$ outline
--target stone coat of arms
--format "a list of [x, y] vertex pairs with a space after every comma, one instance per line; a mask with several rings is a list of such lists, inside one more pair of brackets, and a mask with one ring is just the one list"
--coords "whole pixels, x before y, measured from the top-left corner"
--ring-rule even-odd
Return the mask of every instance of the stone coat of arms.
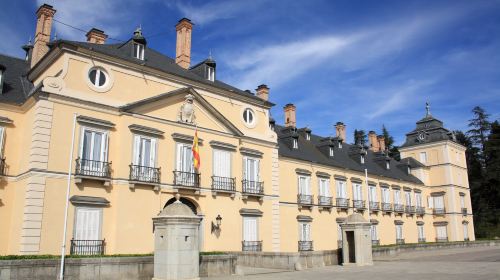
[[191, 94], [189, 94], [185, 96], [185, 100], [181, 107], [180, 108], [178, 116], [178, 121], [181, 122], [187, 123], [194, 124], [196, 119], [194, 109], [194, 96]]

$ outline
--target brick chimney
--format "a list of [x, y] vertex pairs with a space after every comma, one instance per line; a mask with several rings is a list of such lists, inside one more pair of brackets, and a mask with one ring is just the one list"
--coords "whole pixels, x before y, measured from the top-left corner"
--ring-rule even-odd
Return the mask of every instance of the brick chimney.
[[285, 120], [285, 127], [296, 127], [296, 107], [292, 104], [288, 104], [284, 106]]
[[176, 64], [186, 69], [188, 69], [190, 65], [191, 40], [191, 38], [193, 25], [189, 19], [183, 18], [177, 23], [176, 28], [177, 35], [176, 48]]
[[38, 9], [36, 13], [37, 17], [37, 21], [34, 41], [34, 45], [32, 54], [31, 59], [31, 67], [37, 64], [49, 50], [48, 44], [51, 38], [51, 30], [53, 18], [56, 11], [52, 6], [47, 4], [42, 4]]
[[269, 97], [269, 89], [267, 85], [263, 84], [262, 84], [258, 86], [256, 90], [256, 96], [266, 101], [268, 101]]
[[105, 34], [104, 31], [94, 28], [93, 28], [86, 34], [87, 40], [87, 42], [91, 43], [100, 44], [105, 44], [106, 38], [107, 40], [108, 35]]
[[344, 142], [346, 139], [345, 135], [346, 135], [345, 129], [345, 125], [341, 122], [337, 122], [335, 126], [336, 132], [336, 137], [341, 138]]
[[368, 135], [369, 142], [370, 146], [369, 148], [374, 152], [378, 152], [380, 149], [379, 141], [375, 132], [374, 131], [370, 131]]
[[377, 136], [377, 138], [379, 147], [379, 151], [383, 152], [383, 150], [384, 152], [386, 148], [385, 141], [385, 137], [382, 135], [381, 135]]

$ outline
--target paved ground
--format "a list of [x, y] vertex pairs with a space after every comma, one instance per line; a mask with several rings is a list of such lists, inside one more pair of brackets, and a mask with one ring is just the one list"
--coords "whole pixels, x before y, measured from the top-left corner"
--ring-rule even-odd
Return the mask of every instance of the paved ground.
[[238, 276], [206, 278], [207, 280], [224, 279], [256, 280], [279, 279], [308, 279], [321, 280], [325, 279], [346, 280], [360, 280], [364, 279], [375, 280], [427, 280], [425, 279], [454, 280], [491, 279], [500, 280], [500, 247], [467, 248], [414, 252], [399, 255], [401, 256], [389, 258], [375, 262], [374, 266], [361, 267], [347, 266], [331, 266], [322, 268], [312, 269], [294, 272], [286, 272], [274, 270], [244, 268], [245, 276]]

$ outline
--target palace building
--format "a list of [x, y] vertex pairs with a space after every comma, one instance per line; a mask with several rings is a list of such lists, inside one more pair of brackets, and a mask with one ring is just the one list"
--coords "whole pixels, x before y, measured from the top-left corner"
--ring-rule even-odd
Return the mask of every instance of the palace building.
[[[336, 122], [336, 136], [319, 136], [306, 127], [298, 127], [295, 105], [284, 105], [284, 123], [280, 126], [270, 115], [272, 93], [266, 85], [257, 86], [255, 93], [239, 89], [218, 80], [216, 63], [211, 57], [196, 64], [191, 63], [192, 22], [184, 17], [175, 26], [177, 34], [175, 59], [168, 57], [150, 48], [139, 27], [126, 42], [108, 44], [105, 32], [94, 28], [87, 32], [87, 41], [52, 40], [51, 32], [55, 9], [44, 3], [36, 12], [36, 31], [33, 43], [23, 46], [27, 55], [23, 59], [0, 55], [0, 137], [1, 151], [0, 174], [0, 254], [57, 254], [61, 251], [67, 206], [66, 253], [71, 254], [118, 254], [149, 253], [153, 251], [154, 238], [152, 218], [173, 201], [176, 194], [202, 219], [200, 230], [200, 251], [254, 251], [279, 252], [337, 250], [341, 238], [339, 225], [352, 213], [357, 212], [372, 223], [372, 241], [374, 245], [474, 240], [474, 232], [464, 147], [457, 143], [452, 133], [428, 111], [413, 130], [409, 123], [406, 141], [400, 149], [402, 159], [398, 162], [387, 155], [383, 136], [370, 132], [367, 146], [345, 143], [346, 124]], [[196, 130], [201, 166], [196, 170], [193, 165], [192, 148]]]

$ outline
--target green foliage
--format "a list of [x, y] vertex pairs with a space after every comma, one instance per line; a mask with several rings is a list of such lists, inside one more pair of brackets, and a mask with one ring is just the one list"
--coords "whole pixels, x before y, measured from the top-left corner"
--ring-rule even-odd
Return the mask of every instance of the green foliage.
[[[65, 258], [76, 258], [74, 259], [81, 258], [105, 258], [128, 257], [137, 257], [152, 256], [153, 254], [151, 253], [149, 254], [125, 254], [103, 255], [66, 255]], [[32, 259], [59, 259], [62, 257], [59, 255], [7, 255], [3, 256], [0, 256], [0, 260], [11, 260]]]
[[200, 255], [225, 255], [229, 254], [227, 252], [215, 251], [208, 251], [206, 252], [200, 252]]
[[389, 156], [393, 158], [398, 161], [402, 160], [401, 159], [400, 154], [398, 147], [399, 146], [395, 146], [394, 143], [395, 142], [393, 136], [391, 136], [389, 132], [386, 128], [384, 124], [382, 127], [382, 134], [384, 137], [385, 145], [389, 152]]
[[367, 135], [364, 130], [356, 130], [355, 128], [354, 132], [354, 136], [355, 142], [356, 145], [360, 145], [364, 146], [367, 144], [368, 140]]

